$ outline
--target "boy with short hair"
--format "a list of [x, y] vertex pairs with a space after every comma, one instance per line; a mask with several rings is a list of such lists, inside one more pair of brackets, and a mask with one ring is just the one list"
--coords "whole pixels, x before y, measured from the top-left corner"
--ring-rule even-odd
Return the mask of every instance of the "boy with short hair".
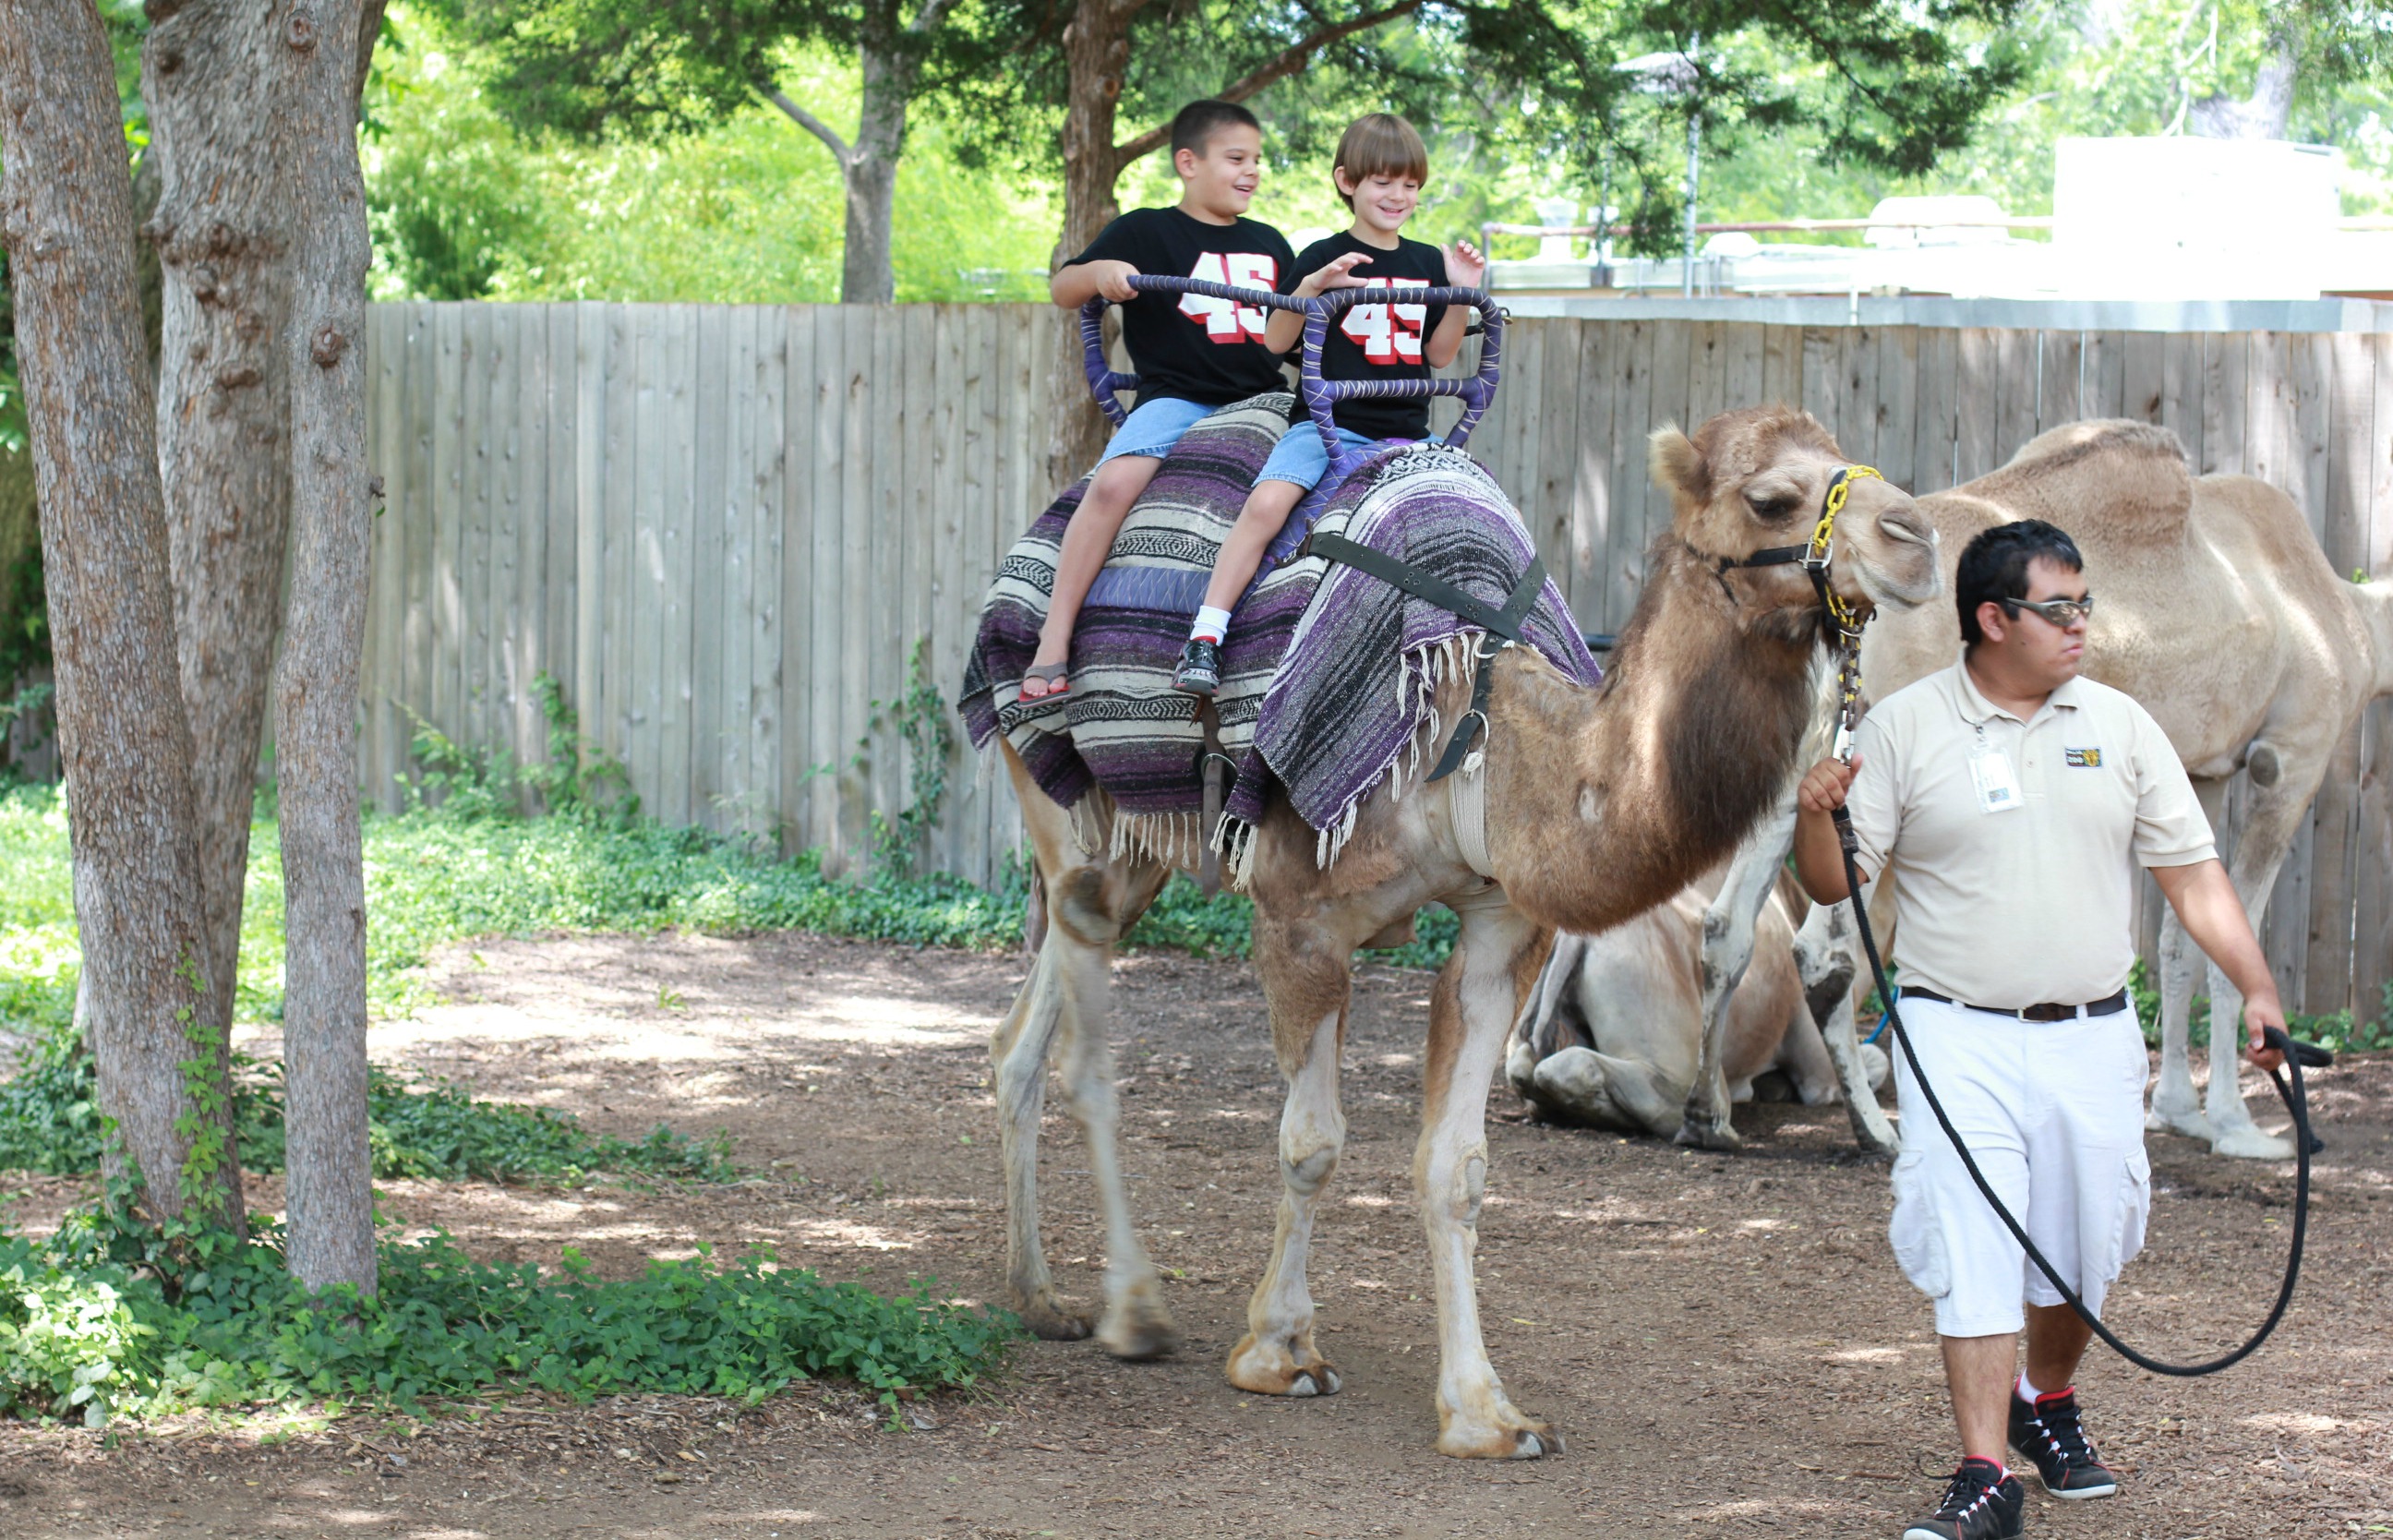
[[1137, 210], [1118, 218], [1051, 280], [1051, 295], [1058, 306], [1076, 310], [1099, 294], [1122, 306], [1123, 338], [1141, 380], [1137, 407], [1116, 431], [1064, 536], [1050, 606], [1021, 695], [1029, 703], [1067, 694], [1069, 648], [1079, 611], [1129, 511], [1183, 432], [1217, 408], [1286, 386], [1276, 349], [1265, 342], [1265, 309], [1198, 295], [1147, 293], [1131, 289], [1126, 280], [1140, 274], [1176, 276], [1278, 292], [1296, 259], [1282, 234], [1245, 215], [1261, 176], [1261, 125], [1244, 106], [1202, 99], [1183, 108], [1173, 120], [1170, 144], [1183, 195], [1176, 207]]
[[[1444, 249], [1401, 237], [1400, 229], [1416, 209], [1427, 171], [1426, 147], [1411, 124], [1391, 113], [1370, 113], [1353, 122], [1341, 137], [1332, 168], [1333, 186], [1355, 215], [1350, 229], [1312, 244], [1294, 263], [1292, 294], [1310, 298], [1335, 287], [1480, 287], [1485, 260], [1466, 242]], [[1177, 688], [1208, 697], [1220, 686], [1220, 648], [1234, 607], [1294, 506], [1327, 474], [1328, 453], [1310, 419], [1301, 412], [1273, 451], [1217, 556], [1208, 590], [1175, 672]], [[1459, 306], [1357, 305], [1344, 311], [1328, 332], [1320, 366], [1325, 380], [1427, 379], [1458, 354], [1470, 312]], [[1429, 437], [1429, 398], [1358, 398], [1338, 402], [1332, 417], [1342, 447], [1353, 451], [1387, 439]], [[1274, 310], [1265, 330], [1268, 346], [1284, 353], [1301, 341], [1303, 317]]]

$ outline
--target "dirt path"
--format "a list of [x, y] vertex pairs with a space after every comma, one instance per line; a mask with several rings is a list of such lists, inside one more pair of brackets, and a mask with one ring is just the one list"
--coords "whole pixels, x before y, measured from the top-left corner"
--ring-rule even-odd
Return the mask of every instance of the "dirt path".
[[[109, 1447], [95, 1434], [0, 1426], [0, 1534], [46, 1535], [706, 1536], [1429, 1536], [1497, 1531], [1628, 1537], [1761, 1533], [1889, 1536], [1931, 1495], [1950, 1460], [1929, 1315], [1887, 1254], [1885, 1173], [1851, 1155], [1841, 1109], [1741, 1108], [1748, 1151], [1733, 1158], [1526, 1123], [1499, 1086], [1480, 1268], [1490, 1348], [1516, 1402], [1563, 1429], [1564, 1455], [1522, 1466], [1451, 1462], [1433, 1454], [1434, 1327], [1409, 1174], [1427, 976], [1370, 969], [1358, 988], [1345, 1080], [1351, 1135], [1319, 1242], [1314, 1285], [1346, 1391], [1323, 1402], [1278, 1403], [1235, 1392], [1220, 1376], [1271, 1233], [1277, 1091], [1257, 989], [1245, 967], [1146, 956], [1123, 964], [1117, 994], [1127, 1168], [1185, 1339], [1172, 1362], [1121, 1365], [1088, 1343], [1032, 1345], [1007, 1383], [929, 1409], [935, 1429], [892, 1434], [853, 1396], [812, 1387], [752, 1412], [671, 1398], [622, 1398], [586, 1407], [525, 1401], [476, 1420], [211, 1430], [197, 1420]], [[1001, 1220], [985, 1043], [1021, 975], [1011, 959], [782, 936], [481, 944], [443, 958], [444, 1007], [376, 1031], [375, 1055], [469, 1080], [479, 1092], [568, 1107], [612, 1131], [727, 1127], [752, 1181], [736, 1187], [655, 1193], [390, 1184], [386, 1197], [412, 1224], [443, 1224], [477, 1254], [549, 1261], [569, 1242], [611, 1273], [696, 1247], [771, 1242], [786, 1261], [884, 1285], [928, 1272], [972, 1299], [999, 1290]], [[2032, 1498], [2029, 1533], [2171, 1540], [2393, 1534], [2393, 1061], [2338, 1071], [2316, 1097], [2325, 1136], [2306, 1287], [2278, 1343], [2225, 1379], [2163, 1382], [2100, 1357], [2082, 1377], [2098, 1437], [2130, 1478], [2119, 1500], [2070, 1506]], [[2151, 1248], [2114, 1294], [2113, 1318], [2131, 1338], [2187, 1355], [2222, 1342], [2259, 1315], [2281, 1259], [2290, 1178], [2155, 1135], [2158, 1201]], [[1069, 1125], [1051, 1116], [1046, 1160], [1049, 1250], [1064, 1286], [1090, 1298], [1103, 1259], [1083, 1160]], [[46, 1181], [15, 1201], [18, 1222], [41, 1224], [77, 1192]]]

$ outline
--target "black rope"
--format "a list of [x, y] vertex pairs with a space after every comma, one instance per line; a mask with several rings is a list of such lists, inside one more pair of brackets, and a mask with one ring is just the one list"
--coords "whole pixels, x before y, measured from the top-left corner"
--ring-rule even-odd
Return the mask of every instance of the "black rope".
[[2248, 1340], [2221, 1357], [2197, 1364], [2175, 1364], [2153, 1359], [2128, 1346], [2096, 1316], [2036, 1246], [1989, 1183], [1922, 1071], [1885, 972], [1862, 893], [1857, 859], [1858, 844], [1848, 810], [1840, 805], [1833, 810], [1850, 895], [1863, 946], [1887, 1016], [1916, 1084], [1979, 1190], [2041, 1272], [2101, 1340], [2129, 1363], [2158, 1375], [2185, 1377], [2213, 1375], [2254, 1353], [2280, 1324], [2295, 1291], [2305, 1247], [2312, 1149], [2302, 1067], [2330, 1067], [2334, 1056], [2318, 1045], [2292, 1039], [2278, 1027], [2265, 1028], [2265, 1042], [2282, 1052], [2291, 1071], [2291, 1082], [2270, 1068], [2269, 1075], [2294, 1122], [2297, 1171], [2290, 1248], [2281, 1288], [2269, 1315]]

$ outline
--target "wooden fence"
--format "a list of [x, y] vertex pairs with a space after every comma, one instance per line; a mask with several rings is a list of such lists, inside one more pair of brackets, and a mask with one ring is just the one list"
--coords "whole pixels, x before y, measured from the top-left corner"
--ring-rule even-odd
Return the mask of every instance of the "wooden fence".
[[[981, 593], [999, 557], [1048, 497], [1038, 368], [1062, 316], [1037, 306], [785, 307], [406, 304], [373, 307], [370, 337], [372, 453], [388, 499], [374, 546], [363, 758], [369, 790], [394, 802], [416, 717], [462, 743], [541, 760], [546, 737], [530, 682], [552, 673], [595, 746], [622, 762], [646, 806], [665, 821], [749, 831], [849, 866], [867, 845], [872, 814], [894, 815], [915, 792], [898, 724], [914, 670], [942, 701], [954, 693]], [[1508, 336], [1506, 385], [1472, 446], [1509, 489], [1587, 629], [1616, 630], [1636, 601], [1646, 542], [1667, 523], [1667, 500], [1646, 483], [1644, 443], [1653, 426], [1767, 399], [1798, 403], [1826, 423], [1848, 453], [1921, 492], [1990, 471], [2039, 430], [2086, 416], [2140, 417], [2176, 429], [2200, 471], [2256, 474], [2294, 494], [2336, 568], [2393, 577], [2393, 333], [2175, 333], [1772, 326], [1696, 320], [1516, 320]], [[2266, 940], [2295, 1010], [2375, 1009], [2393, 959], [2393, 714], [2381, 704], [2346, 747], [2272, 899]], [[986, 881], [1019, 843], [1011, 790], [958, 747], [944, 764], [945, 811], [927, 852], [932, 865]]]

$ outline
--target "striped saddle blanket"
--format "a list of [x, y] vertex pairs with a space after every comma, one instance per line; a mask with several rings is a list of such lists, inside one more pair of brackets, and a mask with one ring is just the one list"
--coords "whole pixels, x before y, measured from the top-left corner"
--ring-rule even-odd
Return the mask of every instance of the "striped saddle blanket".
[[[1194, 866], [1208, 840], [1230, 854], [1233, 880], [1274, 785], [1320, 835], [1319, 860], [1333, 861], [1365, 797], [1435, 729], [1430, 697], [1447, 673], [1467, 670], [1476, 626], [1370, 577], [1302, 550], [1314, 529], [1340, 533], [1427, 570], [1499, 607], [1535, 555], [1529, 534], [1493, 478], [1460, 451], [1428, 445], [1393, 448], [1299, 504], [1233, 614], [1215, 704], [1223, 750], [1240, 766], [1223, 829], [1202, 829], [1201, 730], [1194, 698], [1171, 688], [1171, 674], [1219, 548], [1271, 448], [1286, 426], [1290, 397], [1280, 392], [1220, 409], [1182, 437], [1127, 520], [1076, 624], [1067, 697], [1024, 702], [1018, 693], [1052, 591], [1063, 531], [1087, 486], [1085, 479], [1061, 495], [1009, 552], [987, 597], [958, 707], [976, 748], [1003, 733], [1046, 795], [1070, 808], [1101, 786], [1115, 803], [1110, 851]], [[1524, 639], [1572, 677], [1592, 684], [1600, 675], [1560, 592], [1549, 581], [1523, 626]]]

